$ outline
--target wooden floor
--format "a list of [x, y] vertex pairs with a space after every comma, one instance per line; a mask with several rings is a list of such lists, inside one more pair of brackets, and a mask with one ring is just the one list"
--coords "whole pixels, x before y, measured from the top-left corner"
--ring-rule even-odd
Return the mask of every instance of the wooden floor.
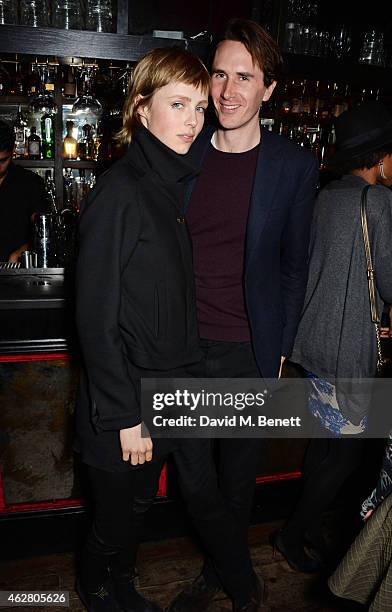
[[[325, 578], [293, 572], [280, 556], [273, 557], [272, 550], [268, 543], [268, 534], [279, 526], [275, 523], [251, 526], [249, 537], [253, 561], [256, 572], [264, 577], [267, 587], [267, 601], [262, 609], [266, 612], [292, 612], [296, 611], [309, 612], [335, 612], [343, 610], [364, 610], [364, 608], [337, 599], [330, 595], [325, 585]], [[139, 591], [165, 608], [176, 594], [200, 572], [202, 559], [196, 545], [188, 538], [176, 538], [174, 539], [144, 543], [141, 547], [138, 564], [140, 576]], [[8, 562], [0, 565], [0, 590], [65, 590], [70, 592], [70, 610], [77, 612], [85, 610], [74, 590], [74, 559], [72, 554], [58, 554]], [[222, 592], [209, 608], [209, 612], [231, 610], [231, 603]], [[65, 610], [59, 607], [28, 607], [30, 611]]]

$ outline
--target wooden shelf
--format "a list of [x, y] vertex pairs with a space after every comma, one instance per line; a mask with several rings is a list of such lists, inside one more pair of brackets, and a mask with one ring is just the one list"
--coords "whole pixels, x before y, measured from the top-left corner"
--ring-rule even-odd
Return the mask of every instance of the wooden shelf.
[[55, 163], [54, 160], [40, 160], [18, 159], [14, 159], [13, 162], [16, 166], [17, 165], [28, 168], [54, 168]]
[[128, 61], [138, 61], [145, 53], [154, 48], [161, 47], [180, 46], [187, 47], [196, 54], [205, 57], [208, 52], [208, 45], [194, 41], [160, 38], [149, 36], [139, 36], [122, 34], [102, 33], [89, 31], [67, 30], [52, 28], [37, 28], [19, 25], [0, 25], [0, 53], [10, 53], [70, 57], [74, 56], [95, 59], [112, 59]]

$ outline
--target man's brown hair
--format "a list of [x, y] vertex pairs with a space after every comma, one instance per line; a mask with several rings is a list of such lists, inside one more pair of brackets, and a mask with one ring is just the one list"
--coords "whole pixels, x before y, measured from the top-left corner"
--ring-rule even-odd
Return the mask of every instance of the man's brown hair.
[[275, 41], [262, 26], [255, 22], [247, 19], [233, 18], [227, 24], [221, 42], [225, 40], [229, 40], [241, 42], [245, 47], [251, 56], [254, 63], [263, 71], [264, 77], [264, 86], [269, 87], [273, 81], [277, 81], [281, 71], [283, 61], [281, 53], [278, 45]]

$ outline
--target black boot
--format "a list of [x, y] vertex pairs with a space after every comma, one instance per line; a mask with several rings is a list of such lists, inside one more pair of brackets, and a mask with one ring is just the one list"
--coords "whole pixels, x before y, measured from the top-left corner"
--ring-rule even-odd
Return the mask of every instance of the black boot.
[[135, 582], [135, 575], [128, 574], [123, 576], [112, 576], [115, 596], [117, 601], [119, 604], [122, 612], [162, 612], [162, 609], [155, 603], [145, 598], [136, 590], [134, 582]]
[[299, 572], [308, 573], [317, 573], [323, 570], [320, 560], [310, 557], [306, 552], [303, 545], [286, 537], [284, 531], [279, 531], [272, 535], [270, 539], [274, 549], [274, 555], [276, 550], [280, 552], [292, 569]]
[[215, 597], [221, 590], [219, 587], [208, 585], [202, 572], [194, 581], [178, 594], [168, 608], [166, 612], [205, 612]]
[[262, 609], [261, 607], [265, 601], [266, 595], [265, 586], [264, 581], [254, 574], [254, 587], [253, 592], [249, 601], [243, 604], [240, 604], [236, 602], [233, 603], [233, 612], [255, 612]]
[[112, 593], [111, 594], [109, 585], [102, 586], [96, 591], [92, 592], [85, 590], [79, 581], [77, 581], [76, 590], [79, 596], [86, 608], [88, 612], [121, 612], [121, 609]]

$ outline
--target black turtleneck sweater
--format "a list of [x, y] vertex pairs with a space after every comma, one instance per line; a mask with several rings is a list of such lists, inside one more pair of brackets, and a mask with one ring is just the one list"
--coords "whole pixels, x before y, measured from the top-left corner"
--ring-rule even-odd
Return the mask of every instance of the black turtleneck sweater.
[[124, 469], [118, 442], [118, 430], [135, 425], [141, 421], [139, 398], [139, 378], [134, 371], [147, 370], [171, 370], [201, 359], [198, 336], [191, 246], [187, 228], [182, 215], [183, 189], [195, 172], [187, 156], [177, 154], [163, 144], [143, 127], [137, 132], [125, 156], [103, 174], [82, 208], [80, 223], [80, 250], [77, 266], [77, 297], [76, 318], [87, 376], [82, 376], [77, 411], [77, 447], [82, 453], [83, 460], [92, 465], [114, 469]]

